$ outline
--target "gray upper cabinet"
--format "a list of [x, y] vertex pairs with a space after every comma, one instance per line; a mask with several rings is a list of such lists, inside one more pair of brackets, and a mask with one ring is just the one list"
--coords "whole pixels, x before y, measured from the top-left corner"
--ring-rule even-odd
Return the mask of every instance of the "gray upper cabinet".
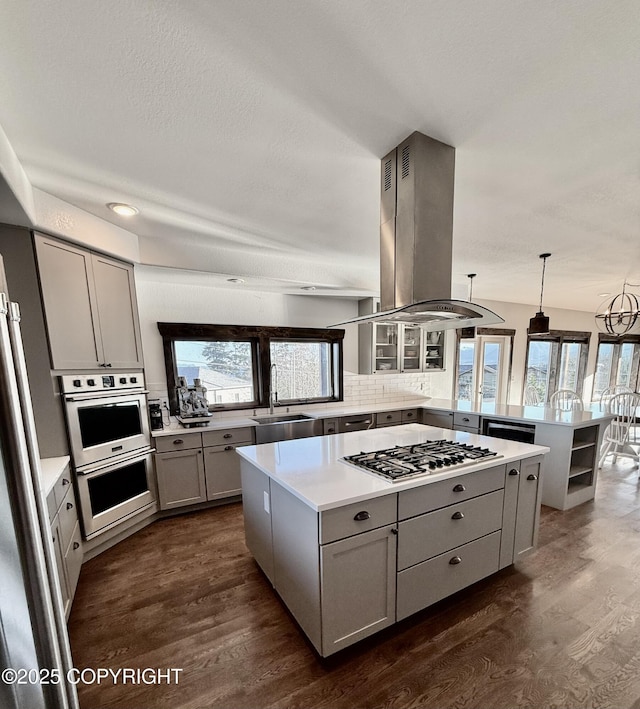
[[80, 370], [99, 367], [134, 368], [142, 366], [142, 354], [132, 266], [52, 238], [36, 234], [35, 241], [37, 260], [49, 342], [52, 368]]

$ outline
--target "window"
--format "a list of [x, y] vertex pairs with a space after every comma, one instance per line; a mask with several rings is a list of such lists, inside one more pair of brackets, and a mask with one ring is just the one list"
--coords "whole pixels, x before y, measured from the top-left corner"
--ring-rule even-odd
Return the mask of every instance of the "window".
[[616, 337], [600, 334], [592, 396], [592, 401], [599, 401], [603, 391], [609, 387], [619, 385], [626, 386], [636, 391], [639, 383], [640, 353], [640, 335], [631, 335]]
[[257, 403], [253, 364], [254, 360], [252, 343], [248, 341], [203, 341], [175, 340], [174, 347], [176, 372], [178, 377], [184, 377], [191, 386], [197, 377], [207, 390], [207, 397], [210, 405], [216, 405], [243, 402], [249, 406]]
[[586, 367], [590, 332], [551, 331], [548, 335], [536, 335], [528, 337], [527, 357], [524, 387], [531, 386], [537, 391], [541, 403], [548, 403], [550, 396], [559, 389], [570, 389], [581, 395]]
[[507, 398], [507, 391], [511, 368], [511, 353], [515, 330], [500, 328], [475, 328], [474, 339], [458, 335], [457, 343], [456, 377], [453, 397], [463, 401], [470, 401], [477, 405], [484, 402], [505, 403]]
[[269, 405], [271, 389], [278, 404], [310, 403], [342, 400], [342, 343], [345, 330], [166, 323], [158, 323], [158, 328], [163, 338], [167, 383], [171, 412], [175, 414], [178, 409], [176, 389], [179, 377], [184, 377], [190, 386], [197, 378], [207, 390], [207, 398], [210, 410], [255, 408]]
[[328, 399], [331, 395], [332, 385], [331, 360], [331, 345], [327, 342], [315, 342], [272, 340], [270, 344], [271, 362], [276, 368], [278, 402], [282, 403], [297, 400]]

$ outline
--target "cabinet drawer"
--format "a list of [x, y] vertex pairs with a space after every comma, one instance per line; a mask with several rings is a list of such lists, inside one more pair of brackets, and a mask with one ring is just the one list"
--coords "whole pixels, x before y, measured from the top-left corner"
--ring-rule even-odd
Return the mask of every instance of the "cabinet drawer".
[[325, 511], [320, 513], [320, 543], [323, 544], [396, 522], [397, 518], [397, 494], [391, 494], [381, 497]]
[[402, 423], [409, 423], [419, 421], [418, 410], [416, 409], [411, 409], [409, 410], [405, 410], [401, 412], [401, 419]]
[[470, 426], [467, 426], [457, 425], [454, 427], [457, 431], [470, 433], [477, 434], [480, 432], [478, 428]]
[[422, 423], [426, 425], [447, 429], [451, 429], [453, 424], [453, 412], [422, 410]]
[[48, 510], [49, 522], [52, 522], [56, 514], [57, 510], [57, 504], [55, 499], [55, 495], [52, 489], [47, 498], [47, 508]]
[[65, 564], [67, 575], [68, 590], [71, 598], [73, 598], [80, 573], [83, 557], [83, 552], [80, 527], [76, 522], [65, 556]]
[[59, 510], [59, 523], [62, 549], [66, 550], [69, 544], [78, 519], [75, 496], [73, 489], [70, 485], [68, 491]]
[[382, 427], [392, 425], [397, 425], [402, 423], [402, 411], [391, 411], [389, 412], [378, 412], [376, 416], [377, 420], [377, 427]]
[[400, 492], [398, 502], [398, 519], [402, 520], [428, 512], [497, 490], [504, 488], [505, 481], [506, 465], [501, 465], [484, 470], [470, 473], [425, 485], [417, 488]]
[[398, 573], [397, 580], [397, 617], [398, 621], [468, 586], [497, 571], [499, 567], [500, 532], [498, 531], [457, 548]]
[[477, 414], [457, 412], [453, 412], [453, 422], [454, 428], [463, 427], [477, 429], [480, 427], [480, 416]]
[[398, 527], [398, 569], [402, 570], [493, 532], [501, 529], [504, 491], [499, 490], [494, 492], [453, 505], [400, 523]]
[[57, 510], [62, 503], [66, 495], [68, 490], [72, 487], [71, 482], [71, 476], [68, 466], [54, 485], [52, 492], [54, 496], [56, 507]]
[[202, 435], [199, 433], [184, 433], [168, 436], [159, 436], [154, 439], [155, 448], [159, 452], [167, 452], [200, 448], [202, 447]]
[[253, 427], [241, 427], [237, 428], [212, 431], [206, 431], [202, 433], [203, 443], [204, 446], [213, 446], [231, 444], [237, 444], [241, 443], [250, 444], [254, 443], [254, 431]]

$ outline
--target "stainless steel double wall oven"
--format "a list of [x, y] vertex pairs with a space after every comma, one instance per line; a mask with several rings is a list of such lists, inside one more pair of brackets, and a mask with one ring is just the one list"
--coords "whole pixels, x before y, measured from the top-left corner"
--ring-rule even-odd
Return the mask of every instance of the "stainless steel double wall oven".
[[156, 495], [153, 477], [153, 464], [144, 378], [142, 373], [115, 373], [107, 375], [99, 374], [66, 375], [61, 377], [61, 386], [64, 396], [71, 450], [76, 472], [82, 520], [86, 539], [90, 539], [136, 514], [156, 504]]

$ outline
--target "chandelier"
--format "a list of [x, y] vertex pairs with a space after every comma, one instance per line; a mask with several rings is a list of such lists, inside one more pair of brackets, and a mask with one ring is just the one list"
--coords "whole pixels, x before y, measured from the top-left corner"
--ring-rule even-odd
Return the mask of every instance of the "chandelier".
[[630, 284], [625, 280], [623, 286], [622, 292], [615, 296], [612, 300], [603, 302], [595, 316], [597, 326], [602, 331], [612, 335], [620, 336], [629, 333], [636, 325], [639, 321], [640, 317], [640, 302], [637, 296], [634, 294], [626, 292], [626, 286], [639, 287], [638, 285]]

